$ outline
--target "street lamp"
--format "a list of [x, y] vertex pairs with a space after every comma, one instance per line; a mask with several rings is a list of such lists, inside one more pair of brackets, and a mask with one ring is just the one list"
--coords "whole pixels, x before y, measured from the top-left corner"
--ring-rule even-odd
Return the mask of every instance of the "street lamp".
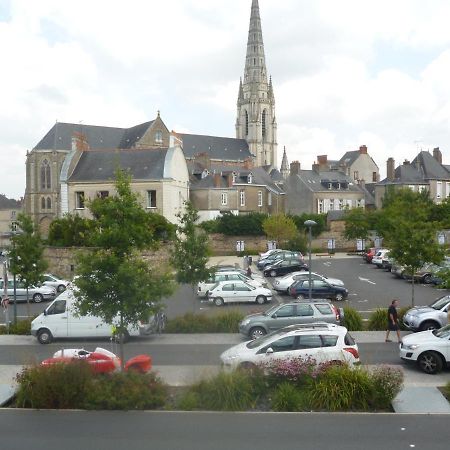
[[311, 266], [311, 252], [312, 232], [312, 227], [318, 224], [315, 221], [311, 220], [306, 220], [304, 223], [305, 226], [308, 227], [309, 231], [309, 261], [308, 265], [309, 271], [309, 300], [313, 299], [312, 298], [312, 287]]

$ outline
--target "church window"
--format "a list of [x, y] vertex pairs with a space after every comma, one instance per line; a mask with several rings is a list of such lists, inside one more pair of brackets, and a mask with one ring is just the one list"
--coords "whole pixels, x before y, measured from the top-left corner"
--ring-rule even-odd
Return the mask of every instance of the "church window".
[[162, 144], [163, 140], [162, 133], [163, 132], [159, 130], [155, 132], [155, 143], [160, 144]]
[[50, 197], [47, 197], [46, 204], [47, 209], [50, 210], [52, 208], [52, 204], [51, 199]]
[[262, 134], [263, 140], [266, 136], [266, 111], [265, 109], [262, 113]]
[[51, 187], [51, 170], [49, 162], [46, 160], [44, 160], [41, 165], [40, 176], [41, 174], [41, 189], [50, 189]]
[[156, 208], [156, 190], [148, 190], [147, 193], [147, 208]]
[[249, 120], [248, 113], [249, 112], [245, 111], [245, 135], [248, 136], [249, 132]]
[[82, 191], [77, 191], [79, 192], [75, 192], [75, 201], [76, 199], [75, 205], [76, 209], [84, 209], [85, 207], [85, 199], [84, 192]]
[[45, 199], [43, 196], [41, 199], [41, 209], [44, 210], [46, 209], [46, 204]]

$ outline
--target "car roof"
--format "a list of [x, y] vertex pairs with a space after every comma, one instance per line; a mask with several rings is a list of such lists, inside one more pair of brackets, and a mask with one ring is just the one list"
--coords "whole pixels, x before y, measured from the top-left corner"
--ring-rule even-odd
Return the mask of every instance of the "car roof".
[[316, 331], [331, 331], [343, 333], [348, 331], [345, 327], [334, 324], [323, 322], [314, 322], [316, 323], [302, 324], [296, 324], [287, 326], [279, 330], [280, 332], [287, 333], [292, 333], [299, 334], [307, 332]]

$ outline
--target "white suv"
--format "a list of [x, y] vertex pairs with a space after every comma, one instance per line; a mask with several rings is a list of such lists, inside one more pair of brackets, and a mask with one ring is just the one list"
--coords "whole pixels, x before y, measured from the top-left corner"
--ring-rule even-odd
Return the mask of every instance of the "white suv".
[[246, 283], [254, 287], [262, 287], [263, 285], [260, 281], [250, 278], [243, 274], [238, 271], [233, 271], [223, 271], [217, 272], [209, 279], [203, 282], [198, 283], [197, 291], [197, 295], [201, 297], [206, 297], [208, 291], [214, 287], [218, 282], [225, 281], [241, 281]]
[[222, 353], [220, 358], [225, 368], [230, 369], [241, 368], [248, 368], [276, 360], [285, 360], [299, 358], [313, 358], [317, 364], [325, 362], [343, 362], [352, 365], [359, 363], [359, 356], [358, 347], [354, 340], [345, 327], [324, 323], [314, 323], [316, 324], [292, 325], [284, 328], [257, 339], [236, 345]]

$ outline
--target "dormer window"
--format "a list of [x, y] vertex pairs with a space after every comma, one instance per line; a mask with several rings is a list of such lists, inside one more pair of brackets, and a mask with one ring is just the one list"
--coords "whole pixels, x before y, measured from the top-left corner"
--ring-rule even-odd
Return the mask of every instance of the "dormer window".
[[328, 189], [331, 190], [332, 188], [332, 183], [328, 183]]
[[232, 182], [235, 183], [236, 183], [237, 175], [234, 171], [232, 174]]
[[247, 180], [248, 184], [251, 184], [253, 181], [253, 177], [252, 173], [249, 173]]
[[201, 175], [202, 180], [203, 179], [205, 178], [209, 175], [209, 171], [206, 169], [204, 169]]

